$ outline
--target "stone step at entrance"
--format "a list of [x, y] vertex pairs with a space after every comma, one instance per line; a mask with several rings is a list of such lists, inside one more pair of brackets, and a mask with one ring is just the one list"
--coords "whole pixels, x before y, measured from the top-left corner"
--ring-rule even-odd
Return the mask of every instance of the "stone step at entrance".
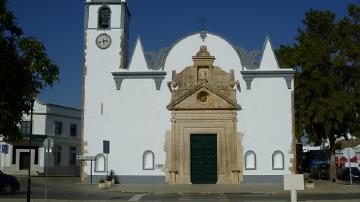
[[179, 201], [227, 201], [229, 200], [226, 195], [222, 194], [218, 193], [220, 194], [185, 194], [181, 195]]

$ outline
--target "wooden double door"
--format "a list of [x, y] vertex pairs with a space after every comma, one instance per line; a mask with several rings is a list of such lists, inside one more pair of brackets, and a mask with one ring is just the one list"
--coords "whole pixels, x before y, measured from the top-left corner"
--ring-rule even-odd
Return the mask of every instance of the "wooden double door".
[[217, 134], [190, 134], [191, 154], [191, 182], [194, 184], [213, 184], [217, 183]]

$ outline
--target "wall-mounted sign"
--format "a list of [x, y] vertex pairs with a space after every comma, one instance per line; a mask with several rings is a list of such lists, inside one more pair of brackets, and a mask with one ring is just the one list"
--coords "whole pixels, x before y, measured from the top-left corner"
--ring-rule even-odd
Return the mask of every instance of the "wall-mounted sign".
[[155, 169], [163, 169], [164, 168], [164, 164], [155, 164]]
[[3, 144], [2, 147], [2, 153], [7, 154], [8, 154], [9, 146], [8, 144]]
[[95, 156], [90, 156], [78, 155], [76, 156], [77, 160], [86, 161], [95, 161]]

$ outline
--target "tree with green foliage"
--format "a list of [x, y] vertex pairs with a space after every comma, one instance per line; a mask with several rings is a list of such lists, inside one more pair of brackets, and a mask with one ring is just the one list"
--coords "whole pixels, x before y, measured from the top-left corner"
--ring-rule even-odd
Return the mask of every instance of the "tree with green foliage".
[[57, 80], [59, 72], [58, 68], [48, 57], [42, 43], [31, 37], [25, 37], [21, 28], [17, 26], [14, 15], [6, 8], [7, 0], [0, 0], [0, 135], [7, 141], [16, 141], [21, 139], [18, 125], [24, 113], [29, 113], [32, 104], [33, 96], [48, 86], [52, 86], [53, 82]]
[[[304, 28], [298, 28], [298, 35], [295, 39], [295, 43], [291, 45], [282, 45], [277, 51], [277, 56], [282, 67], [298, 67], [303, 70], [295, 76], [295, 101], [296, 135], [300, 139], [305, 133], [310, 141], [318, 145], [325, 141], [329, 141], [329, 159], [335, 152], [337, 139], [342, 137], [346, 139], [350, 133], [351, 136], [360, 137], [360, 23], [360, 7], [353, 5], [348, 5], [348, 15], [337, 20], [334, 13], [326, 11], [309, 10], [303, 20]], [[335, 172], [335, 165], [332, 160], [332, 167], [330, 170], [331, 180], [337, 179]]]

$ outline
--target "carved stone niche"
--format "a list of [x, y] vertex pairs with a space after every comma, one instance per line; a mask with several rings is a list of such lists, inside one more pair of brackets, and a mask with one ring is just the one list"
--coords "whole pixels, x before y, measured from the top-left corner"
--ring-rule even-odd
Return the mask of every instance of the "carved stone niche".
[[166, 164], [165, 168], [166, 176], [166, 182], [173, 184], [191, 184], [191, 161], [190, 136], [198, 134], [216, 134], [217, 182], [219, 184], [236, 184], [242, 182], [243, 176], [242, 141], [240, 133], [237, 130], [237, 111], [241, 109], [236, 99], [236, 91], [234, 87], [238, 82], [234, 80], [234, 71], [227, 72], [218, 67], [212, 65], [215, 59], [207, 50], [206, 46], [201, 46], [196, 56], [193, 56], [193, 66], [186, 67], [180, 73], [172, 72], [172, 81], [167, 83], [171, 92], [171, 102], [167, 107], [171, 112], [171, 130], [167, 132], [165, 145], [166, 157]]

